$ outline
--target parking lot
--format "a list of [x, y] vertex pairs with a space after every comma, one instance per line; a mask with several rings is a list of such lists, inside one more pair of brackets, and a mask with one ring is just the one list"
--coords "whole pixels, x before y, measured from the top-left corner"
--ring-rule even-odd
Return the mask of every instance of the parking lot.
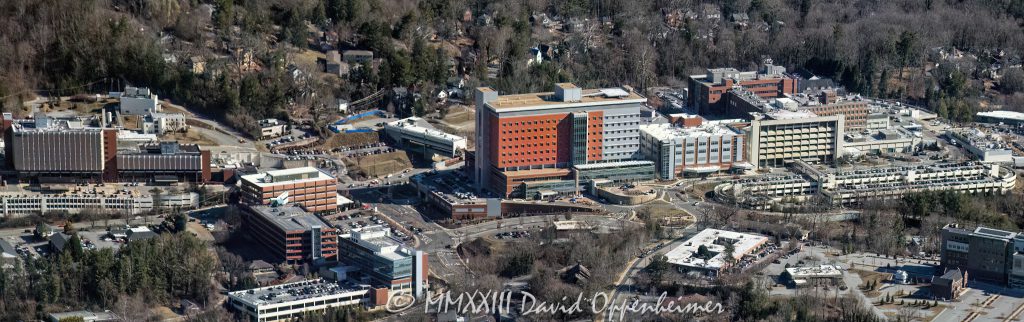
[[329, 224], [339, 229], [343, 233], [350, 233], [353, 229], [364, 228], [370, 226], [386, 226], [390, 228], [393, 237], [406, 243], [410, 243], [413, 238], [387, 223], [383, 218], [375, 214], [369, 214], [369, 211], [359, 210], [347, 211], [342, 213], [327, 220]]
[[532, 234], [527, 230], [511, 230], [513, 231], [508, 231], [495, 234], [495, 238], [500, 239], [516, 239], [529, 237]]

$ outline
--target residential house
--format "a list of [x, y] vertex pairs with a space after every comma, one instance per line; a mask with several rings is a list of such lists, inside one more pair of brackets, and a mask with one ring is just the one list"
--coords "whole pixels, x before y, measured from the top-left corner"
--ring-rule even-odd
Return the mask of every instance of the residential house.
[[51, 236], [49, 243], [52, 252], [59, 253], [63, 251], [66, 245], [70, 240], [72, 236], [59, 232]]
[[342, 61], [351, 65], [365, 63], [370, 62], [374, 59], [374, 55], [373, 51], [365, 50], [346, 50], [342, 52]]
[[956, 300], [964, 288], [966, 288], [967, 280], [966, 272], [962, 272], [959, 268], [948, 270], [942, 275], [938, 277], [933, 277], [931, 287], [932, 296], [939, 299], [950, 300]]
[[206, 60], [201, 56], [192, 56], [185, 62], [189, 66], [189, 70], [194, 74], [203, 74], [206, 69]]
[[736, 27], [740, 29], [746, 29], [750, 24], [749, 14], [745, 13], [733, 13], [731, 16], [731, 20]]
[[[334, 75], [343, 76], [342, 72], [341, 61], [341, 54], [336, 51], [328, 51], [326, 60], [324, 63], [324, 72]], [[347, 67], [346, 70], [347, 75]]]

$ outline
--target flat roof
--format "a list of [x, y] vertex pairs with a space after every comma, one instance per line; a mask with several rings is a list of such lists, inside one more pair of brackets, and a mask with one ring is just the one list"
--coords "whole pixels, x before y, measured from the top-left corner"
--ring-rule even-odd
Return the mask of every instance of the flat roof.
[[835, 265], [818, 265], [820, 266], [798, 267], [794, 267], [786, 268], [787, 271], [793, 279], [810, 278], [827, 278], [842, 277], [842, 271], [840, 267]]
[[354, 229], [349, 233], [347, 238], [364, 247], [370, 250], [376, 255], [391, 261], [395, 261], [411, 257], [414, 251], [403, 243], [392, 236], [388, 227], [377, 225], [372, 225], [366, 227]]
[[347, 50], [343, 51], [343, 54], [348, 54], [367, 55], [373, 55], [373, 51], [367, 50]]
[[84, 321], [110, 321], [119, 320], [118, 316], [113, 313], [109, 312], [95, 312], [83, 310], [75, 311], [55, 313], [50, 313], [49, 315], [50, 319], [59, 320], [67, 318], [82, 317]]
[[307, 212], [295, 205], [290, 205], [275, 207], [264, 205], [257, 205], [255, 206], [249, 206], [251, 213], [258, 215], [285, 231], [304, 230], [308, 230], [315, 227], [324, 228], [330, 228], [330, 226], [315, 215]]
[[544, 168], [540, 169], [515, 170], [503, 171], [503, 173], [506, 177], [515, 176], [540, 175], [566, 175], [571, 173], [570, 169], [564, 168]]
[[555, 221], [554, 224], [556, 230], [587, 230], [593, 228], [593, 226], [585, 222], [581, 221]]
[[640, 125], [639, 130], [661, 141], [679, 138], [693, 138], [732, 135], [739, 135], [739, 132], [723, 124], [715, 123], [706, 123], [696, 127], [679, 127], [666, 123], [658, 124]]
[[272, 286], [237, 291], [227, 293], [232, 297], [241, 302], [254, 306], [285, 303], [309, 299], [332, 296], [361, 291], [366, 291], [367, 288], [360, 287], [353, 285], [345, 285], [341, 283], [320, 279], [310, 280], [276, 285]]
[[631, 160], [627, 161], [606, 162], [600, 163], [592, 163], [576, 165], [574, 167], [581, 170], [589, 170], [607, 168], [628, 167], [632, 166], [653, 165], [653, 161], [641, 160]]
[[0, 252], [7, 255], [15, 255], [16, 257], [17, 253], [16, 248], [8, 242], [4, 240], [0, 239]]
[[[665, 254], [669, 263], [687, 267], [719, 270], [725, 263], [725, 243], [732, 243], [734, 248], [733, 257], [739, 259], [755, 250], [759, 246], [768, 242], [768, 238], [760, 235], [713, 229], [705, 229]], [[710, 258], [706, 259], [697, 257], [697, 253], [701, 245], [706, 247], [711, 254]]]
[[[336, 179], [325, 172], [313, 167], [302, 167], [280, 170], [269, 171], [262, 173], [247, 175], [241, 177], [241, 181], [246, 181], [261, 187], [283, 184], [288, 184], [313, 181], [328, 179]], [[300, 179], [286, 179], [295, 176], [306, 176]], [[285, 178], [285, 180], [280, 179]]]
[[336, 194], [336, 204], [340, 206], [343, 205], [351, 204], [353, 201], [339, 194]]
[[[563, 106], [568, 107], [573, 107], [604, 104], [627, 103], [639, 103], [646, 102], [646, 98], [634, 92], [619, 88], [616, 92], [614, 87], [613, 89], [583, 89], [580, 101], [572, 102], [564, 102], [557, 98], [554, 92], [546, 92], [500, 95], [497, 98], [486, 103], [486, 105], [491, 107], [497, 111], [508, 110], [528, 110], [532, 108], [555, 107]], [[621, 96], [622, 92], [628, 95]]]
[[974, 230], [974, 235], [979, 236], [994, 238], [1005, 240], [1011, 239], [1017, 235], [1016, 233], [997, 229], [984, 227], [979, 227]]
[[818, 117], [818, 115], [808, 110], [791, 111], [782, 109], [779, 109], [764, 113], [765, 115], [773, 119], [780, 120], [796, 119], [807, 118], [811, 118]]
[[387, 123], [386, 129], [391, 128], [395, 128], [408, 133], [425, 136], [442, 140], [453, 142], [466, 140], [466, 138], [456, 135], [444, 132], [436, 129], [431, 126], [421, 118], [417, 117], [411, 117]]
[[1019, 121], [1024, 121], [1024, 113], [1011, 111], [1006, 111], [999, 110], [995, 111], [979, 112], [976, 114], [979, 116], [1005, 119]]

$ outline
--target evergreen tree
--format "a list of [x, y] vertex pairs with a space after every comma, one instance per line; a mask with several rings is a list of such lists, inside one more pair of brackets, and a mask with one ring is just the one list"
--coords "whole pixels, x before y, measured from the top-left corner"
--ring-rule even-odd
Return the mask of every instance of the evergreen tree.
[[81, 240], [77, 234], [73, 234], [67, 242], [64, 247], [63, 252], [70, 254], [75, 260], [81, 259], [83, 255], [83, 246]]

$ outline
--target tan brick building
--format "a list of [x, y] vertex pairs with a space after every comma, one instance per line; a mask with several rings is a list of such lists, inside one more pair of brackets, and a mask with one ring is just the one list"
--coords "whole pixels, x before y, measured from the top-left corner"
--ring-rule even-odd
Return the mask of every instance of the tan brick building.
[[309, 212], [335, 211], [337, 207], [337, 179], [313, 167], [298, 168], [279, 170], [243, 176], [241, 178], [242, 202], [252, 205], [265, 205], [270, 204], [277, 198], [287, 193], [287, 202], [299, 205]]

